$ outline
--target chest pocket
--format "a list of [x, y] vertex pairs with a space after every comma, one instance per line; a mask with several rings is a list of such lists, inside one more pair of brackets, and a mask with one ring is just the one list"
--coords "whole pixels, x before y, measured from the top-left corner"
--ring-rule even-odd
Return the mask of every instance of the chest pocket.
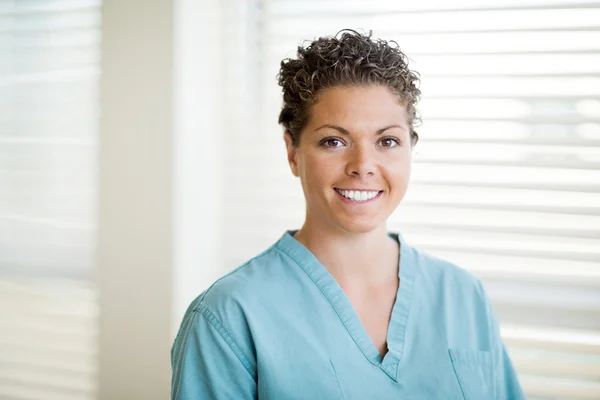
[[468, 349], [450, 348], [449, 353], [454, 370], [465, 400], [494, 400], [494, 379], [492, 358], [490, 352]]

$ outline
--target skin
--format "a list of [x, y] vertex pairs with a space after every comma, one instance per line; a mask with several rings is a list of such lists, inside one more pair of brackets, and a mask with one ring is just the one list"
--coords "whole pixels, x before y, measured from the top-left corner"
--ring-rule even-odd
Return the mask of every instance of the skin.
[[[386, 221], [405, 196], [409, 182], [412, 162], [412, 148], [406, 108], [390, 90], [382, 86], [329, 87], [320, 93], [318, 100], [310, 109], [308, 122], [300, 134], [299, 144], [294, 147], [289, 133], [284, 134], [289, 164], [293, 174], [300, 178], [306, 202], [306, 218], [302, 227], [294, 237], [309, 249], [323, 264], [337, 281], [349, 298], [382, 357], [386, 350], [386, 333], [398, 286], [398, 244], [387, 236]], [[335, 188], [348, 190], [357, 189], [381, 191], [378, 198], [363, 204], [349, 204], [336, 192]]]

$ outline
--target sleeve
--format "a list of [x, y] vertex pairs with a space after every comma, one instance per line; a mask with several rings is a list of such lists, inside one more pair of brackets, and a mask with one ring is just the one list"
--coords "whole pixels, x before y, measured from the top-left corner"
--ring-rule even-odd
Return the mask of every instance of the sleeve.
[[219, 321], [207, 309], [189, 310], [183, 321], [171, 350], [172, 369], [171, 392], [171, 400], [223, 400], [228, 399], [247, 400], [256, 398], [256, 377], [251, 365], [243, 355], [231, 336]]
[[497, 317], [494, 311], [489, 298], [482, 288], [485, 298], [490, 329], [493, 351], [495, 378], [495, 399], [500, 400], [527, 400], [522, 390], [515, 370], [500, 334], [499, 326]]
[[496, 399], [527, 400], [520, 385], [514, 368], [504, 345], [500, 338], [500, 345], [498, 346], [496, 366]]

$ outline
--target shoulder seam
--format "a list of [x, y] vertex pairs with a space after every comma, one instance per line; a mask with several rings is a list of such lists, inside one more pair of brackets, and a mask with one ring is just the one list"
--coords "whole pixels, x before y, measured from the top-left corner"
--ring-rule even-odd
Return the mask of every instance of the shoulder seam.
[[[177, 399], [181, 383], [181, 370], [183, 362], [183, 357], [181, 356], [185, 353], [189, 336], [189, 333], [193, 326], [197, 315], [198, 314], [194, 312], [189, 316], [188, 325], [182, 338], [183, 342], [179, 350], [179, 355], [175, 359], [179, 360], [178, 365], [173, 365], [173, 373], [175, 377], [175, 381], [173, 383], [172, 392], [171, 394], [173, 399]], [[175, 372], [178, 370], [180, 372]]]
[[228, 345], [241, 363], [254, 380], [256, 382], [257, 378], [255, 369], [250, 362], [244, 355], [241, 349], [227, 330], [208, 308], [201, 303], [195, 311], [199, 312], [204, 317], [205, 317], [210, 324]]

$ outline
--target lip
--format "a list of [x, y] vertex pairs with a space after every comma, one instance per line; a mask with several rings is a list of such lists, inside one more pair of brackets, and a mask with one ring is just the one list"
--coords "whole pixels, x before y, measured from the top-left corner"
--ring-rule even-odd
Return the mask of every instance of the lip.
[[342, 188], [334, 187], [334, 189], [340, 190], [365, 191], [369, 191], [373, 192], [375, 191], [380, 192], [383, 191], [378, 189], [374, 189], [364, 188], [365, 189], [357, 188]]
[[380, 198], [384, 191], [380, 190], [358, 189], [341, 189], [337, 188], [340, 190], [351, 190], [372, 191], [377, 191], [379, 192], [376, 196], [371, 199], [364, 201], [360, 202], [356, 202], [347, 198], [343, 196], [334, 188], [334, 191], [339, 198], [346, 203], [349, 204], [357, 206], [368, 204]]

